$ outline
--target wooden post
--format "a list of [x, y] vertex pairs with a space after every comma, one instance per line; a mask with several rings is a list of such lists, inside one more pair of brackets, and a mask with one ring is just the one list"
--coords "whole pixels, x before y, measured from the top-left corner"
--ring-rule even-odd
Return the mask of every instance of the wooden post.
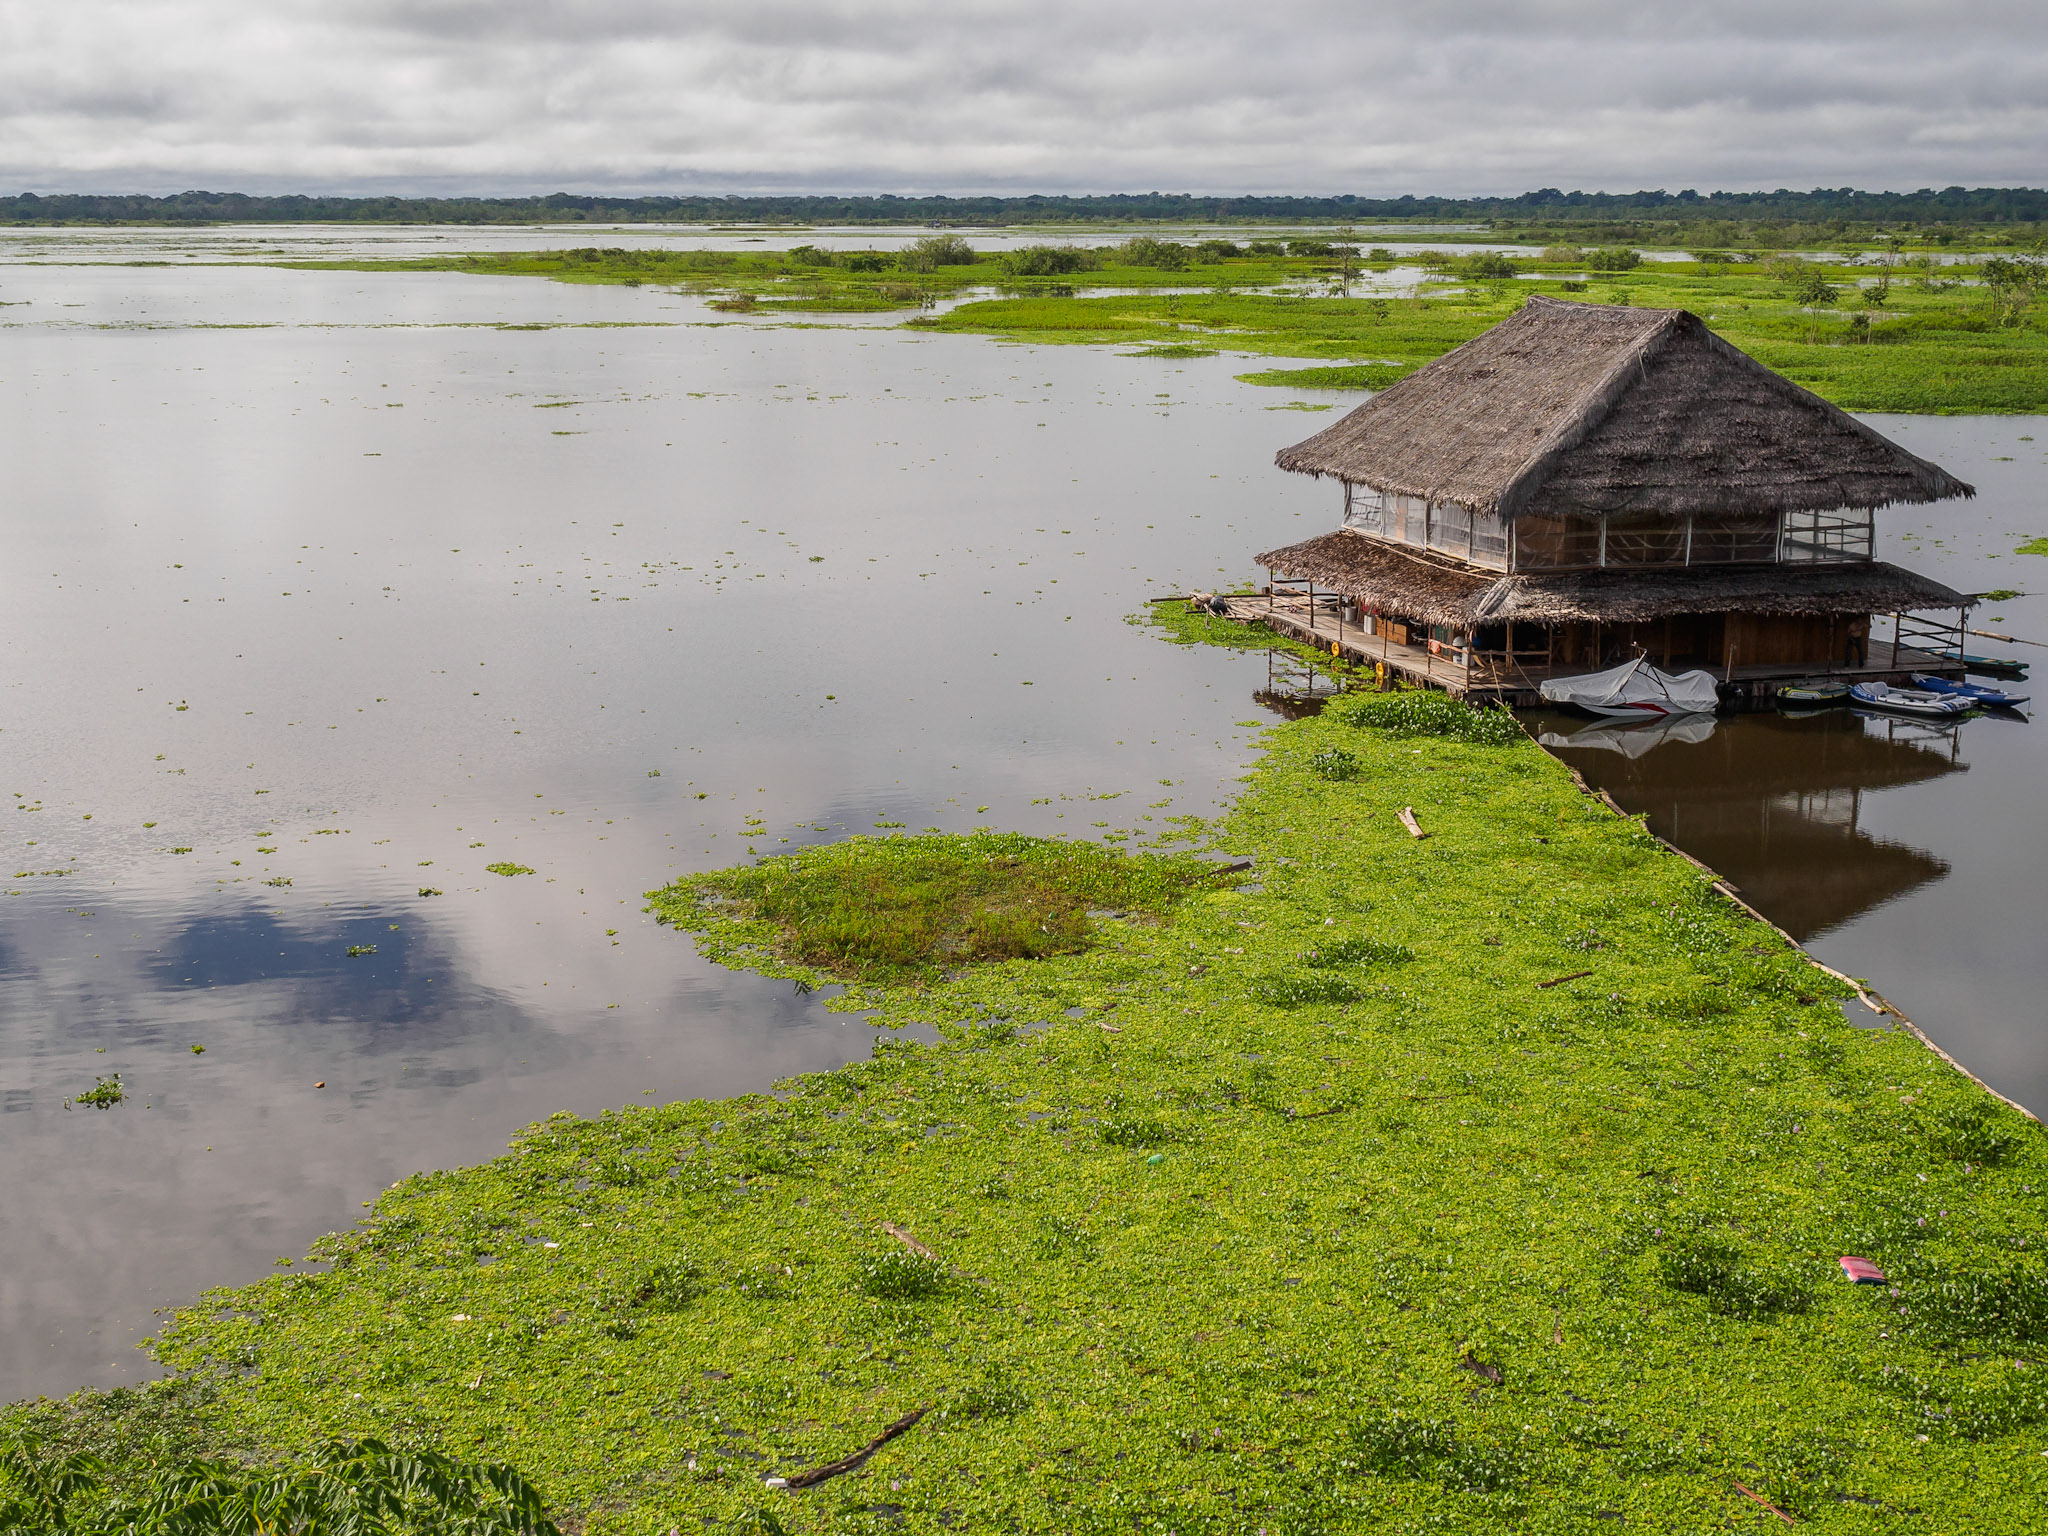
[[1901, 665], [1900, 658], [1903, 610], [1895, 611], [1893, 651], [1891, 660], [1893, 669], [1897, 669]]
[[1607, 545], [1608, 519], [1603, 514], [1598, 521], [1599, 530], [1598, 539], [1598, 555], [1597, 562], [1599, 567], [1605, 568], [1607, 564]]

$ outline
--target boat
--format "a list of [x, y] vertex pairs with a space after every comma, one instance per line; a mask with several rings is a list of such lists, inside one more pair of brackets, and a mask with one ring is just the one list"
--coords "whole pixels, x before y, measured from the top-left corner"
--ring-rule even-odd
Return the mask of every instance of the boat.
[[1940, 660], [1962, 665], [1968, 671], [1988, 676], [2016, 679], [2025, 679], [2029, 663], [2008, 658], [1992, 657], [1955, 650], [1943, 650], [1932, 653]]
[[1912, 674], [1911, 681], [1917, 689], [1969, 699], [1980, 705], [1997, 708], [2013, 708], [2028, 702], [2029, 696], [2016, 694], [2001, 689], [1923, 674]]
[[1882, 682], [1872, 681], [1854, 685], [1850, 693], [1854, 700], [1881, 711], [1931, 718], [1953, 718], [1967, 714], [1977, 707], [1972, 701], [1957, 695], [1920, 690], [1898, 688]]
[[1539, 690], [1546, 702], [1571, 705], [1602, 716], [1645, 719], [1676, 715], [1713, 713], [1718, 703], [1717, 685], [1711, 674], [1701, 669], [1676, 676], [1661, 671], [1640, 658], [1608, 671], [1542, 681]]
[[1808, 706], [1831, 704], [1845, 700], [1850, 695], [1850, 686], [1846, 681], [1826, 678], [1807, 678], [1780, 685], [1776, 691], [1777, 698], [1787, 703]]

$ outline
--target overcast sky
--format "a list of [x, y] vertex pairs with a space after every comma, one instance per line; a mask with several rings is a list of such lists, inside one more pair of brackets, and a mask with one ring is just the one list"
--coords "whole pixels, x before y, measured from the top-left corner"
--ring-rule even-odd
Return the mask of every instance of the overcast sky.
[[1545, 185], [1587, 189], [2039, 185], [2048, 174], [2048, 0], [1698, 0], [1416, 0], [1399, 6], [1378, 0], [721, 0], [0, 0], [0, 190], [529, 192], [536, 191], [1096, 191], [1509, 194]]

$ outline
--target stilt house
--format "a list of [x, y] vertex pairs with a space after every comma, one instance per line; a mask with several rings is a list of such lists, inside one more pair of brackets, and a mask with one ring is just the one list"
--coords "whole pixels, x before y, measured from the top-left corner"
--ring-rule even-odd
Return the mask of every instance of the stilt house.
[[1974, 494], [1973, 488], [1725, 343], [1690, 312], [1571, 303], [1538, 296], [1497, 326], [1418, 371], [1276, 459], [1282, 469], [1337, 479], [1344, 495], [1340, 529], [1257, 557], [1272, 574], [1260, 616], [1282, 629], [1455, 692], [1530, 702], [1543, 677], [1595, 670], [1639, 654], [1670, 670], [1704, 667], [1739, 691], [1813, 673], [1884, 677], [1944, 669], [1942, 652], [1960, 649], [1969, 599], [1938, 582], [1873, 558], [1875, 509]]

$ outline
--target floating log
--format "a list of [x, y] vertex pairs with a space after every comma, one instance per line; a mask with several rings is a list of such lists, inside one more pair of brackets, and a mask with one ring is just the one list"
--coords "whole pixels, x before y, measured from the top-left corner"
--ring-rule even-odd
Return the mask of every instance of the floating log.
[[1425, 838], [1428, 834], [1419, 826], [1412, 808], [1403, 807], [1398, 814], [1400, 821], [1412, 837], [1419, 840]]
[[856, 1452], [842, 1459], [800, 1472], [780, 1481], [782, 1486], [792, 1489], [813, 1486], [824, 1481], [859, 1469], [882, 1447], [911, 1428], [931, 1410], [928, 1405], [903, 1416], [888, 1426], [873, 1440]]

